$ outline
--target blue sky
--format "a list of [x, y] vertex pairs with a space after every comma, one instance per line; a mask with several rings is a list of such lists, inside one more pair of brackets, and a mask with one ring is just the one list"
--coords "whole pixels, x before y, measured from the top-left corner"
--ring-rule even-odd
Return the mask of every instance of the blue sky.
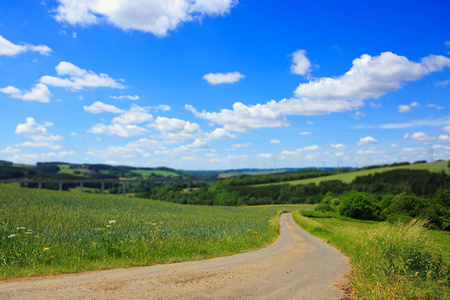
[[0, 159], [29, 164], [46, 161], [122, 164], [143, 167], [165, 166], [182, 169], [205, 169], [362, 166], [406, 161], [450, 159], [450, 4], [446, 1], [350, 1], [182, 0], [144, 0], [135, 2], [122, 0], [82, 0], [0, 1], [0, 118], [2, 125], [0, 144]]

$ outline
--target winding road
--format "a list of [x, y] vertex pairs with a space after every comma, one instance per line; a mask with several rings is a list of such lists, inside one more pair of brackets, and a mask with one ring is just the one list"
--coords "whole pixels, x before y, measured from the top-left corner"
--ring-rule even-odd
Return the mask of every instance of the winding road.
[[348, 259], [337, 250], [307, 233], [297, 225], [290, 214], [283, 214], [280, 219], [280, 235], [276, 242], [266, 248], [252, 252], [207, 260], [145, 267], [110, 270], [15, 280], [11, 280], [0, 282], [0, 299], [316, 299], [341, 299], [345, 293], [337, 287], [345, 282], [344, 276], [350, 269]]

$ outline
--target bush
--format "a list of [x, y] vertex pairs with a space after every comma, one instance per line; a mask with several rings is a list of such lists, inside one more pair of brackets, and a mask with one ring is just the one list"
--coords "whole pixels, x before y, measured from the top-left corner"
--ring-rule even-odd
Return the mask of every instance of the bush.
[[376, 199], [371, 195], [365, 193], [359, 192], [352, 193], [342, 201], [339, 207], [339, 212], [341, 215], [357, 219], [366, 220], [379, 220], [381, 211]]

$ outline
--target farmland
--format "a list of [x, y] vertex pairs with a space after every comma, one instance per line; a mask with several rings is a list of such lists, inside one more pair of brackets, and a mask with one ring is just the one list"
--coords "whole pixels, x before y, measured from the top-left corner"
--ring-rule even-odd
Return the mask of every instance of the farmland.
[[2, 185], [0, 189], [0, 254], [0, 278], [23, 277], [123, 267], [148, 265], [209, 258], [254, 250], [268, 245], [276, 239], [278, 232], [278, 212], [284, 209], [293, 210], [295, 206], [277, 206], [252, 208], [189, 206], [142, 199], [30, 189], [20, 189], [14, 186]]

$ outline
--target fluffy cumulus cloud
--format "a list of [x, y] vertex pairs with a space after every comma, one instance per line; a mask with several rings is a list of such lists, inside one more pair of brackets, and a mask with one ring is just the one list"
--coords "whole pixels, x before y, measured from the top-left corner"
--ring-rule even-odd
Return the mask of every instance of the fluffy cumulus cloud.
[[300, 135], [310, 135], [313, 133], [309, 132], [303, 131], [305, 132], [300, 132]]
[[446, 144], [450, 143], [450, 136], [446, 134], [444, 135], [439, 135], [438, 138], [438, 142], [442, 144]]
[[59, 152], [52, 152], [33, 154], [23, 154], [19, 153], [9, 157], [7, 159], [15, 162], [16, 163], [21, 163], [30, 164], [35, 163], [39, 161], [52, 161], [74, 155], [76, 151], [63, 151]]
[[289, 126], [285, 115], [321, 115], [336, 112], [343, 112], [358, 108], [364, 104], [360, 101], [348, 101], [344, 100], [332, 101], [312, 101], [305, 99], [284, 99], [278, 102], [272, 100], [265, 104], [247, 105], [239, 102], [233, 103], [233, 110], [223, 109], [219, 112], [205, 112], [207, 111], [198, 112], [192, 105], [186, 105], [185, 108], [193, 113], [197, 117], [211, 121], [218, 124], [223, 125], [225, 129], [232, 131], [244, 132], [251, 129], [283, 127]]
[[216, 128], [214, 131], [208, 134], [207, 135], [207, 139], [233, 139], [237, 138], [237, 135], [231, 133], [222, 128]]
[[195, 139], [191, 144], [183, 145], [180, 146], [172, 149], [164, 150], [158, 150], [153, 153], [156, 155], [171, 155], [179, 157], [181, 155], [185, 155], [192, 154], [204, 151], [212, 151], [211, 147], [206, 140], [202, 139]]
[[135, 104], [133, 104], [130, 110], [122, 113], [120, 116], [115, 117], [112, 121], [113, 123], [124, 124], [137, 124], [145, 122], [149, 122], [153, 120], [153, 116], [147, 112], [150, 110], [150, 107], [141, 107]]
[[282, 142], [280, 140], [274, 139], [270, 141], [270, 143], [275, 144], [279, 144]]
[[311, 70], [311, 63], [306, 56], [306, 51], [304, 50], [296, 50], [292, 55], [293, 59], [293, 62], [291, 66], [291, 73], [293, 74], [304, 75], [308, 74]]
[[450, 125], [446, 126], [445, 126], [441, 129], [445, 132], [450, 132]]
[[48, 46], [42, 45], [35, 46], [35, 45], [28, 44], [24, 43], [20, 44], [15, 44], [9, 41], [2, 36], [0, 34], [0, 55], [9, 56], [15, 56], [22, 53], [30, 51], [34, 52], [38, 52], [42, 55], [49, 55], [49, 54], [52, 50]]
[[99, 114], [104, 112], [115, 113], [124, 113], [125, 111], [118, 108], [112, 105], [110, 105], [103, 103], [99, 101], [96, 101], [96, 102], [89, 106], [84, 106], [83, 109], [88, 112], [94, 114]]
[[416, 102], [412, 102], [411, 104], [407, 105], [400, 105], [398, 106], [398, 110], [400, 113], [404, 113], [408, 112], [412, 110], [412, 108], [419, 107], [420, 107], [420, 103]]
[[296, 97], [303, 97], [313, 100], [360, 100], [372, 98], [378, 98], [388, 92], [400, 89], [405, 82], [418, 80], [429, 73], [439, 71], [446, 67], [450, 67], [450, 58], [442, 56], [430, 55], [423, 58], [420, 63], [412, 62], [405, 57], [397, 55], [391, 52], [385, 52], [377, 56], [372, 56], [365, 54], [353, 61], [353, 66], [348, 72], [341, 76], [334, 78], [321, 78], [313, 80], [308, 83], [300, 84], [295, 91]]
[[318, 151], [323, 149], [317, 145], [311, 145], [313, 146], [302, 147], [304, 148], [299, 148], [293, 151], [290, 151], [286, 150], [282, 151], [282, 154], [285, 155], [294, 156], [303, 154], [304, 152], [313, 151]]
[[12, 98], [14, 98], [29, 101], [37, 101], [43, 103], [48, 103], [52, 95], [48, 88], [45, 84], [37, 83], [32, 89], [28, 91], [26, 90], [22, 91], [12, 86], [8, 86], [4, 88], [0, 88], [0, 92], [8, 95]]
[[318, 115], [356, 110], [364, 106], [364, 100], [371, 98], [378, 98], [390, 91], [399, 90], [407, 81], [415, 81], [432, 72], [440, 71], [445, 67], [450, 66], [450, 59], [443, 56], [430, 55], [422, 59], [420, 63], [410, 61], [405, 57], [389, 52], [385, 52], [375, 57], [365, 54], [354, 60], [352, 68], [343, 75], [336, 77], [314, 79], [306, 83], [299, 85], [295, 91], [295, 97], [278, 101], [272, 100], [264, 104], [246, 105], [239, 102], [234, 103], [232, 109], [223, 109], [219, 112], [200, 112], [190, 105], [185, 105], [186, 109], [192, 112], [195, 116], [224, 126], [226, 130], [243, 132], [253, 129], [289, 126], [286, 116], [291, 115], [301, 115], [305, 116]]
[[214, 85], [222, 84], [227, 83], [234, 83], [245, 77], [244, 75], [239, 72], [230, 72], [228, 73], [210, 73], [203, 76], [203, 80], [204, 79], [211, 84]]
[[416, 132], [412, 134], [411, 135], [407, 133], [404, 137], [404, 139], [409, 139], [414, 141], [425, 142], [429, 142], [431, 139], [432, 138], [425, 133], [423, 132]]
[[236, 0], [144, 0], [138, 1], [116, 0], [92, 0], [88, 1], [70, 0], [58, 0], [59, 5], [54, 11], [54, 16], [58, 21], [75, 25], [87, 26], [100, 23], [106, 23], [111, 24], [123, 30], [136, 30], [144, 32], [148, 32], [161, 37], [166, 36], [169, 30], [173, 30], [178, 27], [181, 23], [190, 22], [205, 16], [212, 16], [223, 15], [229, 12], [232, 7], [239, 2]]
[[129, 95], [123, 95], [119, 96], [110, 96], [110, 98], [118, 100], [122, 100], [125, 99], [135, 101], [135, 100], [139, 100], [141, 98], [137, 95], [133, 95], [135, 96]]
[[179, 119], [162, 117], [158, 116], [155, 122], [149, 126], [161, 133], [158, 137], [165, 139], [176, 140], [195, 139], [200, 137], [204, 134], [199, 125], [196, 123]]
[[368, 136], [364, 138], [360, 138], [360, 140], [355, 144], [360, 146], [362, 145], [371, 144], [376, 144], [379, 142], [376, 139], [370, 136]]
[[129, 158], [133, 158], [137, 156], [150, 157], [151, 155], [147, 150], [165, 149], [165, 148], [160, 141], [143, 138], [136, 141], [128, 143], [124, 146], [110, 146], [105, 149], [101, 150], [92, 150], [92, 149], [87, 152], [87, 155], [95, 157], [108, 158], [112, 157]]
[[243, 144], [233, 144], [231, 148], [226, 149], [226, 151], [234, 151], [241, 148], [246, 148], [251, 146], [251, 143], [247, 143]]
[[338, 143], [339, 144], [331, 144], [330, 146], [335, 149], [345, 149], [348, 147], [342, 144]]
[[129, 137], [135, 137], [144, 135], [144, 133], [149, 131], [147, 129], [133, 125], [127, 125], [119, 124], [107, 125], [99, 123], [95, 125], [87, 131], [90, 133], [99, 134], [105, 134], [111, 136], [128, 138]]
[[53, 123], [49, 122], [45, 122], [44, 124], [38, 124], [34, 118], [27, 118], [25, 123], [17, 125], [15, 132], [17, 134], [26, 136], [32, 140], [21, 143], [15, 144], [14, 147], [24, 147], [39, 148], [39, 147], [46, 148], [55, 149], [59, 149], [62, 147], [54, 143], [64, 138], [59, 135], [52, 135], [47, 131], [47, 127], [53, 126]]
[[111, 88], [124, 89], [125, 87], [115, 79], [114, 79], [103, 73], [98, 74], [94, 72], [83, 69], [69, 62], [61, 61], [55, 68], [59, 77], [49, 76], [48, 75], [40, 77], [40, 82], [46, 84], [50, 86], [61, 87], [67, 88], [73, 90], [81, 90], [85, 88], [93, 88], [104, 87]]
[[30, 118], [26, 118], [26, 123], [22, 124], [18, 124], [16, 128], [15, 133], [19, 135], [24, 135], [36, 141], [54, 141], [61, 140], [63, 136], [49, 134], [46, 128], [54, 125], [50, 122], [46, 122], [43, 124], [38, 124], [34, 118], [28, 117]]

